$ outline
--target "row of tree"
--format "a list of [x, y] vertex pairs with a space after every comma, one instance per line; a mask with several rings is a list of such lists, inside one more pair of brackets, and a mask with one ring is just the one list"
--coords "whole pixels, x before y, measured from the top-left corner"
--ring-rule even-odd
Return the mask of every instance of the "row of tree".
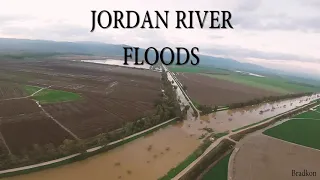
[[271, 125], [275, 123], [284, 119], [289, 119], [297, 115], [309, 110], [310, 108], [315, 106], [315, 104], [311, 104], [307, 105], [302, 108], [297, 109], [283, 114], [266, 123], [248, 129], [240, 132], [231, 136], [232, 139], [236, 141], [238, 141], [240, 140], [248, 134], [256, 131], [260, 129], [262, 129]]
[[236, 103], [229, 104], [229, 109], [240, 108], [247, 106], [250, 106], [262, 103], [266, 103], [271, 102], [283, 100], [296, 98], [304, 96], [308, 96], [314, 94], [311, 92], [307, 92], [303, 93], [289, 94], [278, 96], [269, 96], [257, 99], [250, 100], [246, 102]]
[[[242, 108], [248, 106], [256, 105], [258, 104], [271, 102], [283, 100], [296, 98], [304, 96], [309, 96], [313, 94], [312, 92], [306, 92], [304, 93], [289, 94], [278, 96], [269, 96], [261, 98], [258, 99], [258, 98], [247, 101], [246, 102], [234, 103], [228, 105], [229, 109]], [[206, 115], [217, 111], [218, 107], [219, 106], [202, 105], [198, 105], [198, 110], [202, 112], [199, 113], [202, 115]]]
[[86, 143], [85, 145], [85, 140], [78, 140], [80, 141], [66, 139], [63, 142], [60, 146], [55, 146], [55, 145], [51, 143], [43, 146], [36, 144], [34, 144], [32, 148], [27, 148], [23, 149], [18, 153], [14, 153], [10, 154], [6, 153], [2, 153], [0, 156], [0, 170], [25, 166], [38, 163], [55, 159], [63, 157], [69, 155], [77, 153], [84, 153], [87, 148]]
[[42, 146], [36, 144], [31, 148], [22, 150], [20, 153], [11, 154], [5, 153], [0, 153], [0, 170], [11, 168], [19, 167], [51, 160], [67, 156], [72, 154], [85, 152], [87, 149], [101, 145], [105, 145], [113, 141], [118, 140], [130, 135], [149, 128], [173, 118], [177, 117], [182, 120], [186, 117], [187, 110], [191, 107], [187, 106], [181, 111], [179, 103], [176, 94], [176, 90], [168, 79], [166, 74], [164, 71], [161, 75], [161, 85], [162, 91], [160, 95], [159, 94], [159, 99], [155, 101], [154, 105], [156, 110], [152, 113], [148, 113], [142, 118], [136, 121], [132, 122], [128, 122], [124, 123], [122, 128], [118, 130], [113, 131], [100, 134], [95, 137], [90, 138], [82, 140], [65, 140], [60, 146], [56, 146], [53, 144], [49, 144]]

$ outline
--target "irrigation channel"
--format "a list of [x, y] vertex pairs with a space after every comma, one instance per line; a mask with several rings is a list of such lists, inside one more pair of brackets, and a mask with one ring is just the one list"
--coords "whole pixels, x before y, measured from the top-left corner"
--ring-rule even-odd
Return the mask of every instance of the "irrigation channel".
[[[203, 140], [198, 137], [210, 134], [204, 128], [212, 128], [214, 133], [229, 131], [232, 135], [232, 130], [237, 131], [237, 129], [256, 123], [307, 104], [316, 99], [316, 95], [311, 97], [304, 97], [276, 102], [271, 104], [268, 103], [239, 109], [231, 110], [221, 111], [197, 118], [192, 117], [192, 108], [189, 109], [187, 117], [184, 121], [172, 124], [147, 135], [118, 147], [107, 152], [101, 153], [90, 158], [62, 166], [48, 169], [28, 174], [4, 178], [10, 180], [42, 180], [44, 176], [46, 180], [71, 179], [83, 180], [92, 179], [98, 180], [107, 179], [124, 179], [128, 180], [137, 179], [149, 179], [151, 180], [160, 178], [173, 168], [183, 161], [199, 147]], [[187, 97], [174, 74], [170, 72], [165, 68], [169, 80], [175, 82], [172, 84], [177, 86], [177, 95], [181, 102], [181, 106], [189, 105], [193, 106], [189, 98]], [[178, 179], [192, 166], [192, 162], [186, 169], [178, 174], [174, 179]], [[213, 148], [219, 140], [218, 138], [209, 148]]]

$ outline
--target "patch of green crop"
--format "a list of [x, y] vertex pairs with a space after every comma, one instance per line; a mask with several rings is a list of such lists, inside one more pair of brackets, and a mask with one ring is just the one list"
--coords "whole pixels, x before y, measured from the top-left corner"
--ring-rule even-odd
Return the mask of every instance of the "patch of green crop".
[[269, 129], [263, 132], [263, 134], [283, 140], [301, 145], [317, 149], [320, 149], [320, 143], [319, 139], [320, 135], [320, 120], [302, 119], [292, 119], [272, 128]]
[[65, 102], [69, 101], [73, 101], [81, 99], [81, 97], [80, 95], [75, 93], [58, 90], [46, 89], [45, 89], [41, 91], [34, 96], [32, 98], [38, 101], [42, 104], [51, 103]]
[[41, 87], [35, 86], [31, 86], [28, 85], [24, 86], [24, 88], [25, 92], [26, 91], [28, 95], [31, 95], [41, 89]]

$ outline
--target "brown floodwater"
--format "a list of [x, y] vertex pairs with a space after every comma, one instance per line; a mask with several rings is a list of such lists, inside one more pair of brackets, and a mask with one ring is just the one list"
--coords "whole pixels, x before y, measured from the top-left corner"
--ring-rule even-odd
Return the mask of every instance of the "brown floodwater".
[[272, 103], [258, 105], [232, 110], [222, 111], [203, 116], [196, 119], [192, 117], [191, 108], [188, 112], [188, 119], [184, 121], [155, 132], [145, 137], [141, 138], [105, 153], [100, 154], [85, 160], [56, 168], [44, 170], [35, 173], [7, 178], [3, 180], [85, 180], [91, 179], [96, 180], [115, 180], [119, 179], [132, 180], [140, 180], [144, 179], [151, 180], [155, 180], [164, 175], [171, 169], [180, 163], [188, 156], [199, 146], [201, 141], [198, 138], [205, 133], [203, 127], [211, 128], [216, 132], [222, 132], [239, 128], [265, 119], [277, 115], [308, 103], [316, 98], [314, 97], [308, 101], [306, 97]]
[[41, 171], [25, 175], [17, 176], [9, 178], [4, 178], [4, 180], [84, 180], [115, 180], [119, 179], [126, 180], [140, 180], [144, 179], [151, 180], [155, 180], [164, 175], [171, 169], [180, 163], [196, 149], [200, 145], [200, 141], [195, 137], [189, 135], [179, 127], [182, 125], [177, 124], [160, 130], [148, 136], [139, 139], [105, 153], [100, 154], [85, 160], [56, 168]]
[[211, 128], [217, 133], [232, 130], [255, 123], [288, 111], [293, 109], [299, 106], [302, 106], [317, 98], [314, 94], [311, 98], [306, 96], [304, 97], [287, 100], [277, 102], [261, 104], [237, 109], [222, 111], [210, 114], [206, 116], [202, 116], [197, 120], [188, 120], [184, 121], [182, 128], [190, 134], [194, 134], [199, 137], [204, 133], [203, 128]]

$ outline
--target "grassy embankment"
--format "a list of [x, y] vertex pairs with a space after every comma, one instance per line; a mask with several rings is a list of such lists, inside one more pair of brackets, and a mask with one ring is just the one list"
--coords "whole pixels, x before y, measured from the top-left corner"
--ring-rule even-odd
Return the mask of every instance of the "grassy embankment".
[[[38, 101], [42, 104], [53, 103], [64, 102], [73, 101], [81, 99], [81, 97], [80, 95], [75, 93], [58, 90], [48, 89], [44, 89], [33, 96], [32, 97], [33, 99]], [[41, 87], [33, 86], [25, 86], [25, 88], [26, 92], [30, 95], [36, 92], [41, 89]]]
[[224, 156], [230, 153], [233, 149], [235, 145], [235, 143], [227, 139], [224, 139], [214, 148], [209, 152], [198, 162], [183, 175], [180, 179], [181, 180], [192, 180], [196, 179], [201, 176], [204, 170], [210, 167], [210, 165], [214, 164], [221, 160]]
[[200, 156], [204, 153], [207, 148], [211, 145], [211, 142], [207, 139], [191, 154], [183, 161], [174, 168], [173, 168], [164, 176], [158, 179], [161, 180], [171, 180], [173, 178], [188, 166]]
[[228, 165], [230, 157], [232, 153], [230, 153], [227, 155], [222, 159], [215, 165], [211, 168], [203, 175], [202, 180], [210, 180], [214, 179], [221, 180], [228, 180]]

